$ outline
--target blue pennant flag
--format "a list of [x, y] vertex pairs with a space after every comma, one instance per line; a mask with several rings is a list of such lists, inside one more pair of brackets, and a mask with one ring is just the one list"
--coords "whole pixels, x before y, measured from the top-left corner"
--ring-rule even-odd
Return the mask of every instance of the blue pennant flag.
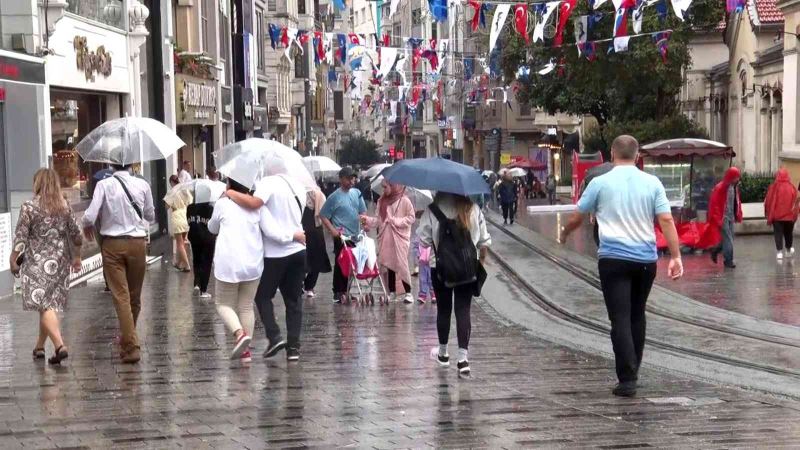
[[475, 58], [471, 56], [464, 59], [464, 79], [467, 81], [471, 80], [474, 74], [475, 64]]
[[342, 64], [346, 63], [347, 54], [346, 39], [346, 35], [341, 33], [336, 35], [338, 46], [339, 58]]
[[347, 7], [344, 0], [334, 0], [334, 6], [335, 6], [337, 10], [343, 10], [347, 8]]
[[659, 20], [662, 24], [666, 21], [668, 14], [668, 8], [665, 0], [661, 0], [655, 5]]
[[419, 47], [422, 43], [424, 39], [419, 38], [415, 38], [411, 37], [412, 38], [408, 38], [407, 43], [411, 48], [415, 49]]
[[328, 71], [328, 82], [331, 83], [336, 83], [338, 79], [337, 74], [334, 68], [330, 67]]
[[435, 21], [439, 22], [443, 22], [447, 20], [447, 0], [429, 0], [429, 8], [433, 17]]
[[501, 58], [500, 46], [498, 46], [491, 52], [489, 60], [490, 78], [495, 79], [499, 78], [502, 75], [500, 66]]
[[603, 16], [603, 13], [593, 13], [588, 16], [587, 21], [587, 29], [588, 27], [587, 35], [589, 39], [591, 37], [593, 28], [599, 23]]
[[271, 44], [272, 49], [276, 49], [276, 45], [280, 42], [280, 38], [281, 28], [274, 24], [270, 23], [268, 25]]

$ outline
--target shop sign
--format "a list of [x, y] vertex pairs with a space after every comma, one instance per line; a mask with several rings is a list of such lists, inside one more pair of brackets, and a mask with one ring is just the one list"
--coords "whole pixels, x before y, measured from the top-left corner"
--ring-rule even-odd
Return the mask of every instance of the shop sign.
[[221, 89], [221, 99], [222, 107], [221, 116], [222, 120], [229, 122], [233, 120], [233, 110], [232, 93], [230, 87], [223, 86]]
[[0, 55], [0, 79], [23, 82], [43, 84], [45, 81], [45, 71], [44, 64]]
[[512, 156], [510, 154], [506, 153], [501, 153], [500, 158], [500, 165], [507, 165], [511, 164], [512, 160]]
[[191, 77], [181, 74], [176, 74], [176, 98], [179, 104], [178, 124], [216, 125], [217, 101], [217, 85], [215, 81]]
[[112, 57], [111, 53], [106, 51], [103, 45], [99, 46], [95, 51], [89, 51], [86, 36], [75, 36], [72, 43], [76, 53], [76, 65], [78, 69], [84, 71], [86, 81], [95, 82], [95, 74], [99, 74], [106, 78], [110, 76], [112, 72]]

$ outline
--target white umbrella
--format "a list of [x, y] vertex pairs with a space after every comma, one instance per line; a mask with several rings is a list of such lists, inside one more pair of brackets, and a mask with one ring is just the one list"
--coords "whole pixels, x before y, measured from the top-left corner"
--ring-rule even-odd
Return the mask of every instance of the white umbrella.
[[527, 175], [527, 173], [525, 169], [519, 168], [513, 168], [506, 171], [513, 177], [523, 177]]
[[163, 159], [171, 155], [185, 144], [172, 130], [162, 123], [153, 119], [138, 117], [127, 117], [108, 121], [93, 130], [77, 144], [76, 149], [84, 161], [89, 161], [122, 165], [128, 165], [139, 162]]
[[376, 164], [367, 169], [364, 175], [368, 178], [372, 179], [376, 177], [383, 170], [387, 167], [389, 167], [393, 164], [383, 163], [379, 163], [381, 164]]
[[218, 172], [251, 189], [257, 180], [272, 174], [285, 173], [301, 183], [309, 190], [317, 186], [313, 177], [304, 164], [302, 158], [298, 152], [276, 141], [257, 138], [252, 138], [227, 145], [213, 154]]
[[482, 176], [486, 177], [490, 177], [495, 174], [494, 173], [494, 172], [490, 170], [485, 170], [482, 172]]
[[331, 159], [324, 156], [308, 156], [303, 158], [303, 161], [307, 169], [315, 176], [325, 177], [336, 176], [341, 169], [341, 166]]
[[[405, 188], [405, 194], [411, 201], [417, 211], [422, 211], [433, 202], [433, 194], [430, 190], [419, 189], [407, 186]], [[375, 178], [371, 183], [371, 189], [380, 195], [383, 195], [383, 187], [382, 182], [384, 178], [382, 175]]]
[[183, 189], [193, 193], [193, 203], [200, 203], [215, 202], [222, 196], [226, 189], [226, 184], [220, 181], [205, 179], [194, 179], [180, 184], [176, 186], [176, 189]]

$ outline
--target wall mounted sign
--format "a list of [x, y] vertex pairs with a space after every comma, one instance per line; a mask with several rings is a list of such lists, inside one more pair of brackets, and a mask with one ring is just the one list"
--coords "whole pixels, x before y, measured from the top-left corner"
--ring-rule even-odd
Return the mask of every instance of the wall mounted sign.
[[217, 119], [217, 82], [210, 80], [192, 77], [182, 74], [176, 74], [175, 79], [176, 99], [179, 112], [176, 117], [178, 125], [207, 125], [212, 126], [216, 125]]
[[7, 80], [34, 83], [43, 84], [45, 81], [45, 69], [43, 63], [29, 61], [0, 55], [0, 79]]
[[95, 74], [99, 74], [106, 78], [110, 76], [112, 71], [112, 57], [111, 53], [106, 51], [104, 46], [100, 46], [94, 51], [89, 51], [86, 36], [75, 36], [72, 43], [76, 53], [76, 65], [78, 69], [84, 71], [85, 76], [87, 81], [95, 82]]

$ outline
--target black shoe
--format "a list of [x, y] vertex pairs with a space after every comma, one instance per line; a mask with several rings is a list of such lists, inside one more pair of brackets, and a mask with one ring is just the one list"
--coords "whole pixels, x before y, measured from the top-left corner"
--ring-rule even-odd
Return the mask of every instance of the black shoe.
[[437, 353], [437, 361], [440, 366], [445, 367], [449, 367], [450, 363], [449, 362], [449, 355], [438, 355]]
[[276, 355], [278, 352], [286, 347], [286, 342], [281, 339], [275, 343], [270, 345], [264, 353], [263, 356], [265, 358], [270, 358]]
[[612, 391], [613, 395], [623, 397], [631, 397], [635, 396], [637, 388], [637, 383], [634, 381], [630, 381], [628, 382], [618, 383], [616, 387]]
[[299, 361], [300, 358], [300, 354], [298, 349], [294, 348], [287, 348], [286, 353], [288, 362], [289, 361]]
[[466, 361], [461, 361], [457, 363], [458, 373], [459, 371], [459, 376], [463, 378], [469, 378], [471, 377], [471, 373], [468, 361], [464, 360]]
[[507, 219], [506, 221], [505, 219], [503, 225], [508, 225]]
[[719, 251], [713, 250], [712, 250], [710, 255], [711, 257], [711, 259], [714, 264], [718, 264], [718, 259]]
[[335, 293], [334, 296], [333, 303], [336, 304], [341, 304], [344, 296], [344, 294], [340, 293]]
[[725, 262], [724, 267], [728, 268], [733, 269], [737, 267], [735, 263], [726, 263]]

